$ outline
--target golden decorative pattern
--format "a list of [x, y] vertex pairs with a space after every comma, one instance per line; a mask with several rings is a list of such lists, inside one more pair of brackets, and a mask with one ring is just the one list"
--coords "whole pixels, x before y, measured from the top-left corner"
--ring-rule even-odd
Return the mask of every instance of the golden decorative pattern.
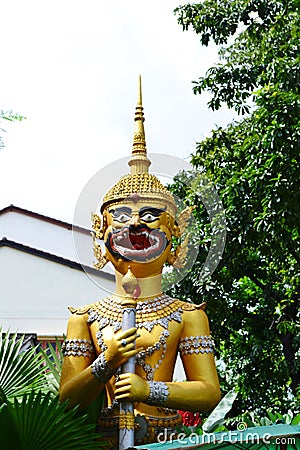
[[68, 308], [71, 313], [74, 314], [82, 315], [87, 313], [89, 310], [91, 306], [92, 305], [87, 305], [79, 307], [75, 308], [70, 306]]
[[134, 147], [132, 151], [133, 154], [140, 150], [140, 149], [144, 149], [146, 144], [145, 139], [145, 135], [143, 132], [139, 131], [138, 131], [134, 133], [133, 143], [134, 141]]
[[[171, 299], [169, 301], [159, 307], [154, 306], [151, 300], [148, 302], [137, 302], [136, 319], [136, 326], [143, 323], [156, 321], [159, 319], [167, 318], [180, 309], [194, 310], [200, 308], [195, 305], [189, 305], [179, 300]], [[96, 311], [99, 316], [106, 318], [114, 322], [122, 322], [122, 304], [121, 300], [111, 297], [104, 299], [101, 301], [89, 306], [89, 309]], [[188, 307], [184, 308], [186, 304]]]
[[175, 214], [176, 208], [174, 199], [172, 195], [156, 176], [148, 173], [138, 173], [131, 175], [125, 175], [108, 191], [104, 197], [101, 212], [111, 204], [126, 200], [131, 200], [131, 196], [138, 194], [143, 199], [149, 199], [165, 203], [172, 213]]
[[96, 213], [92, 213], [91, 218], [92, 216], [92, 226], [95, 232], [95, 237], [98, 239], [103, 239], [103, 234], [101, 230], [101, 219]]
[[[188, 303], [177, 299], [173, 299], [172, 303], [167, 305], [162, 309], [151, 311], [151, 299], [149, 302], [149, 310], [140, 311], [138, 307], [136, 322], [141, 323], [145, 321], [150, 321], [159, 318], [167, 317], [171, 313], [177, 311], [180, 307], [184, 311], [204, 310], [206, 306], [206, 302], [199, 305]], [[68, 308], [71, 313], [81, 315], [86, 314], [91, 309], [96, 309], [100, 316], [106, 317], [115, 321], [121, 320], [122, 312], [121, 299], [109, 297], [111, 298], [105, 300], [75, 308], [70, 306]], [[136, 303], [139, 305], [140, 301]]]
[[101, 246], [97, 243], [96, 238], [96, 233], [92, 232], [91, 232], [93, 243], [93, 251], [94, 255], [97, 260], [98, 261], [93, 263], [94, 267], [98, 270], [101, 270], [107, 263], [106, 257], [107, 256], [103, 255]]
[[[167, 409], [164, 409], [166, 412], [166, 416], [162, 417], [147, 416], [138, 414], [135, 419], [135, 444], [145, 444], [157, 442], [157, 437], [160, 433], [164, 433], [168, 436], [172, 435], [173, 439], [178, 435], [178, 430], [182, 423], [182, 418], [179, 414], [168, 416]], [[113, 444], [117, 447], [118, 443], [119, 426], [120, 416], [103, 417], [100, 412], [100, 416], [98, 419], [97, 428], [97, 432], [101, 433], [103, 442]], [[162, 412], [163, 412], [163, 408], [161, 408]]]
[[119, 421], [119, 428], [122, 429], [133, 430], [135, 425], [135, 417], [134, 415], [130, 413], [120, 412]]
[[191, 311], [200, 310], [204, 310], [206, 306], [206, 303], [203, 303], [199, 305], [193, 304], [194, 303], [181, 302], [182, 304], [181, 306], [184, 311]]

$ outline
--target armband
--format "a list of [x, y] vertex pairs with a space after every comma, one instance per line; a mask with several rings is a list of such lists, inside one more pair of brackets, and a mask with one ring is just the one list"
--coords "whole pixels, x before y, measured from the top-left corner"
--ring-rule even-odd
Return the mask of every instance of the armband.
[[178, 349], [181, 355], [186, 355], [195, 353], [197, 354], [202, 353], [214, 353], [214, 342], [209, 334], [204, 336], [192, 336], [184, 337], [180, 339]]
[[62, 346], [62, 350], [63, 356], [79, 356], [88, 357], [93, 356], [91, 355], [95, 353], [94, 347], [92, 341], [85, 339], [81, 339], [74, 338], [72, 339], [67, 339], [63, 342]]

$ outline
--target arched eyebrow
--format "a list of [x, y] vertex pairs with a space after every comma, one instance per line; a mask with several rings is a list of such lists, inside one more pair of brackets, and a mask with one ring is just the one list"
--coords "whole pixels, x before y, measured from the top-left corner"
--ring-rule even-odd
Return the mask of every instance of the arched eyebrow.
[[114, 209], [110, 209], [109, 212], [111, 214], [115, 217], [116, 217], [123, 213], [130, 215], [132, 214], [132, 209], [124, 206], [125, 207], [121, 207]]
[[151, 213], [153, 216], [158, 217], [164, 212], [165, 212], [166, 208], [166, 207], [162, 209], [158, 208], [148, 207], [147, 206], [142, 208], [139, 211], [139, 216], [140, 216], [147, 212]]
[[[166, 211], [166, 207], [162, 208], [156, 208], [148, 206], [144, 207], [139, 210], [139, 216], [141, 216], [147, 212], [151, 213], [153, 216], [158, 217], [164, 212]], [[117, 208], [108, 210], [110, 211], [108, 212], [114, 216], [112, 217], [117, 217], [121, 214], [124, 213], [130, 215], [132, 214], [132, 209], [129, 207], [122, 206]]]

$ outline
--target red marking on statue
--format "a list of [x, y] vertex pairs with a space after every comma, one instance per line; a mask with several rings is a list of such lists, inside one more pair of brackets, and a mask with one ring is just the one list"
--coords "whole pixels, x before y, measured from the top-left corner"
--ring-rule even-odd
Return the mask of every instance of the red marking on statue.
[[140, 200], [140, 195], [137, 193], [133, 193], [133, 194], [129, 196], [129, 200], [133, 200], [131, 201], [136, 202]]
[[133, 299], [135, 300], [139, 297], [141, 293], [141, 289], [139, 285], [137, 285], [134, 290], [133, 293]]

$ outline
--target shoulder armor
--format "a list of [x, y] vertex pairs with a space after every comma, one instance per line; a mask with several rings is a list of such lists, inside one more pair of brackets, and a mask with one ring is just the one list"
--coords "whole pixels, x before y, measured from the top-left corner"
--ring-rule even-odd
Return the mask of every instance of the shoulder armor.
[[204, 311], [206, 307], [206, 303], [205, 302], [199, 305], [186, 302], [181, 302], [181, 306], [184, 312], [185, 311], [189, 311], [202, 310]]
[[80, 307], [74, 308], [70, 306], [68, 308], [72, 315], [73, 314], [81, 315], [85, 314], [91, 309], [92, 305], [85, 305]]

